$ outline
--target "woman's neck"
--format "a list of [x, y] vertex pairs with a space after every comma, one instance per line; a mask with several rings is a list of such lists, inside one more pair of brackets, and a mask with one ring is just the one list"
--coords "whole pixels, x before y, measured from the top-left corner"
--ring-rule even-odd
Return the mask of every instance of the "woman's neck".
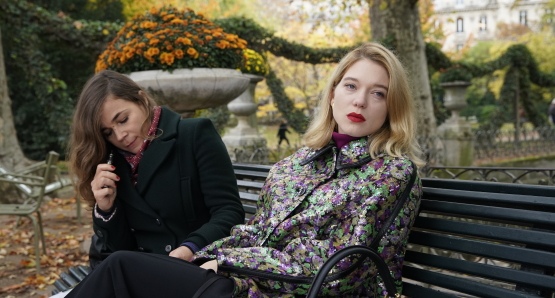
[[346, 134], [336, 133], [338, 132], [333, 132], [332, 134], [332, 138], [336, 144], [337, 148], [341, 149], [344, 146], [350, 142], [354, 140], [360, 139], [362, 137], [354, 137]]

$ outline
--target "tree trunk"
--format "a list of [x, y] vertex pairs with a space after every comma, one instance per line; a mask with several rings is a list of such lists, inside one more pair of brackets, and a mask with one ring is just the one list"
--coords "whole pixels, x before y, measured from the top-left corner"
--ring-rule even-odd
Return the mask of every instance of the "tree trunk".
[[9, 96], [4, 60], [2, 43], [1, 28], [0, 29], [0, 166], [7, 170], [12, 170], [29, 164], [29, 160], [24, 155], [18, 141], [14, 125], [11, 107], [11, 100]]
[[[417, 129], [418, 137], [427, 140], [435, 137], [436, 129], [436, 120], [433, 111], [433, 104], [429, 80], [426, 56], [425, 55], [425, 46], [422, 35], [418, 8], [416, 4], [418, 0], [377, 0], [368, 2], [370, 7], [370, 21], [372, 36], [373, 40], [382, 40], [386, 38], [392, 38], [396, 53], [406, 68], [408, 72], [412, 90], [416, 105], [416, 115], [418, 122]], [[427, 146], [421, 142], [421, 146], [428, 147]]]

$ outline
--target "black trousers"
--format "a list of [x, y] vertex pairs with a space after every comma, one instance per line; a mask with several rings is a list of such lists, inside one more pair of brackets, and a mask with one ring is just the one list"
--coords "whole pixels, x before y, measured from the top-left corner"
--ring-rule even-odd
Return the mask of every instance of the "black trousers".
[[231, 279], [217, 275], [213, 270], [206, 270], [184, 260], [162, 255], [125, 251], [119, 251], [112, 254], [107, 258], [68, 294], [66, 298], [77, 297], [100, 297], [107, 298], [116, 297], [120, 298], [163, 297], [194, 297], [200, 288], [206, 289], [199, 297], [208, 297], [215, 298], [231, 297], [235, 286]]

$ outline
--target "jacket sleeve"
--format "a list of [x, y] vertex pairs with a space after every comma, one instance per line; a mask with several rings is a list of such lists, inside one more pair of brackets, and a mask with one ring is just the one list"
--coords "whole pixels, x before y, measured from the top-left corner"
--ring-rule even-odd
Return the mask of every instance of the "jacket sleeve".
[[124, 206], [117, 198], [114, 202], [115, 206], [115, 212], [109, 221], [104, 221], [98, 218], [94, 214], [94, 210], [92, 211], [93, 225], [93, 229], [95, 233], [108, 249], [113, 252], [121, 250], [136, 250], [137, 248], [136, 241], [132, 233], [129, 233], [129, 226], [125, 216]]
[[194, 129], [193, 144], [195, 158], [201, 190], [204, 197], [204, 203], [209, 210], [211, 215], [210, 220], [188, 236], [183, 242], [194, 242], [200, 249], [216, 240], [229, 236], [232, 226], [244, 223], [245, 215], [244, 210], [240, 201], [238, 191], [236, 179], [229, 155], [223, 142], [212, 123], [209, 119], [199, 119]]
[[[303, 237], [294, 239], [281, 249], [262, 247], [255, 247], [233, 248], [233, 245], [241, 246], [241, 239], [231, 236], [225, 247], [211, 246], [196, 256], [217, 259], [219, 265], [237, 267], [275, 273], [286, 276], [309, 277], [314, 276], [323, 263], [333, 254], [342, 248], [355, 245], [368, 245], [376, 235], [380, 227], [375, 223], [384, 221], [390, 215], [395, 203], [405, 188], [410, 177], [410, 171], [404, 169], [402, 174], [390, 175], [384, 179], [389, 185], [387, 198], [378, 206], [371, 200], [365, 200], [369, 204], [361, 206], [361, 212], [353, 212], [341, 219], [334, 222], [332, 227], [326, 227], [331, 232], [321, 239], [321, 235]], [[417, 180], [411, 192], [409, 202], [401, 211], [402, 215], [397, 219], [381, 241], [378, 251], [389, 266], [395, 278], [400, 277], [400, 265], [402, 261], [408, 235], [408, 229], [414, 221], [420, 197], [420, 185]], [[306, 294], [309, 285], [288, 283], [256, 277], [256, 273], [247, 276], [239, 274], [231, 274], [236, 280], [236, 294], [257, 287], [263, 288], [267, 291], [290, 293], [301, 295]], [[368, 261], [347, 277], [327, 284], [320, 294], [327, 295], [335, 295], [346, 294], [352, 291], [361, 280], [370, 280], [375, 274], [376, 268]], [[348, 268], [353, 262], [353, 258], [347, 258], [338, 263], [331, 273]], [[257, 221], [270, 220], [262, 212], [257, 212], [257, 217], [249, 222], [254, 225]], [[265, 186], [261, 195], [264, 200], [272, 199], [270, 192], [270, 187]], [[247, 225], [246, 228], [257, 229]]]

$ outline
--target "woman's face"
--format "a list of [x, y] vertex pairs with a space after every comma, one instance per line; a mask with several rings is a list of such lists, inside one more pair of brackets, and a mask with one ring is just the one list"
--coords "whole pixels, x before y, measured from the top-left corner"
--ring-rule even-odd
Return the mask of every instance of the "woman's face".
[[339, 133], [346, 134], [355, 137], [360, 137], [369, 135], [380, 129], [386, 120], [387, 114], [387, 95], [389, 84], [389, 75], [385, 68], [372, 60], [361, 59], [349, 67], [344, 76], [334, 90], [331, 102], [334, 118], [337, 123]]
[[139, 150], [144, 141], [143, 136], [147, 135], [149, 127], [144, 121], [147, 117], [147, 115], [140, 106], [132, 102], [122, 99], [109, 97], [104, 103], [101, 109], [101, 131], [105, 138], [107, 140], [117, 148], [136, 154]]

